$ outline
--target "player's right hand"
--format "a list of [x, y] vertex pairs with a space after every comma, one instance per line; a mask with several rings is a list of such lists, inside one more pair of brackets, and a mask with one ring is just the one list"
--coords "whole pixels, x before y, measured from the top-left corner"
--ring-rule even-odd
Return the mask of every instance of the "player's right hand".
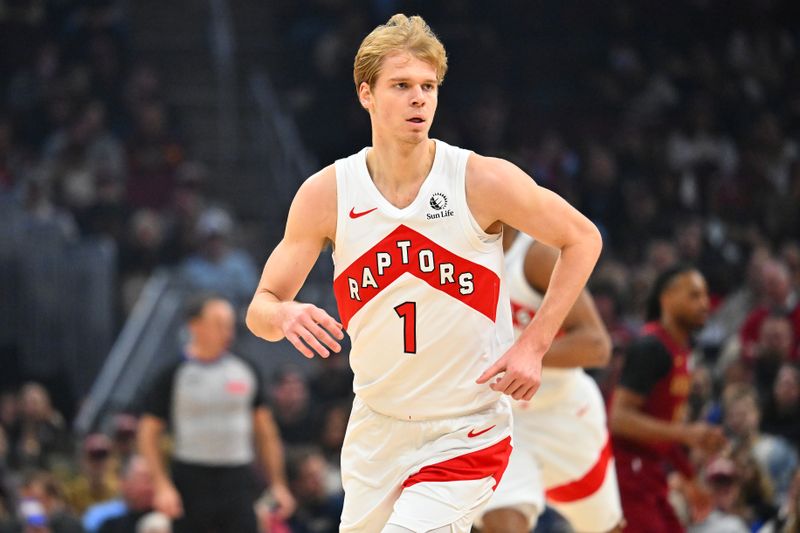
[[183, 515], [183, 510], [182, 501], [180, 495], [172, 483], [165, 483], [156, 487], [153, 505], [154, 509], [164, 514], [170, 518], [175, 519]]
[[282, 307], [280, 318], [281, 330], [288, 341], [307, 358], [313, 358], [315, 353], [324, 358], [328, 357], [331, 351], [338, 353], [341, 349], [340, 343], [336, 341], [344, 339], [343, 326], [322, 309], [312, 304], [293, 302], [285, 302]]
[[702, 422], [696, 422], [687, 426], [685, 437], [685, 444], [690, 447], [695, 447], [709, 453], [715, 453], [719, 451], [724, 447], [726, 440], [723, 431], [721, 427]]
[[517, 400], [530, 401], [540, 386], [543, 351], [541, 354], [531, 353], [516, 343], [477, 379], [475, 383], [482, 384], [486, 383], [495, 378], [490, 384], [491, 389], [508, 395]]

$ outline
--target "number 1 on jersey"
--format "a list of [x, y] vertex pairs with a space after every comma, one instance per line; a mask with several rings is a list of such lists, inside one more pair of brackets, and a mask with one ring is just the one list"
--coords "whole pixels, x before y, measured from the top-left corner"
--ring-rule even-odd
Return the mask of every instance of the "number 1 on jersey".
[[404, 338], [404, 353], [415, 354], [416, 352], [416, 302], [404, 302], [394, 308], [398, 316], [403, 320]]

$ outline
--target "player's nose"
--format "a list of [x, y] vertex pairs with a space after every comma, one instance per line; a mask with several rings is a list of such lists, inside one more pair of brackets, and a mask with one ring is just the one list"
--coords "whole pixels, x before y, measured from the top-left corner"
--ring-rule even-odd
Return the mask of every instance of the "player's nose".
[[424, 94], [421, 86], [417, 86], [412, 89], [411, 94], [411, 104], [415, 106], [420, 106], [424, 105], [425, 101]]

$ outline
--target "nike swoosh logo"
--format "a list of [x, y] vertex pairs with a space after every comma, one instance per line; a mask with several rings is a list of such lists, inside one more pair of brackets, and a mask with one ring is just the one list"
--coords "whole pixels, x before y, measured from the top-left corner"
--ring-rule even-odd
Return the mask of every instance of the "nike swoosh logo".
[[376, 210], [378, 208], [376, 207], [373, 208], [362, 212], [356, 213], [353, 207], [350, 211], [348, 216], [352, 219], [356, 219], [363, 216], [368, 214]]
[[473, 438], [481, 435], [489, 431], [495, 427], [497, 426], [495, 425], [490, 426], [490, 427], [480, 431], [476, 432], [473, 431], [475, 430], [470, 430], [470, 431], [467, 436], [469, 438]]

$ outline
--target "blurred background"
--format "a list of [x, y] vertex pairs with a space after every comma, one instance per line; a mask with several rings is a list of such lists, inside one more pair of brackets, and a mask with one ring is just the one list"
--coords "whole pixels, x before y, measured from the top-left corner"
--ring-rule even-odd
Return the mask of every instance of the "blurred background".
[[[697, 264], [708, 280], [715, 310], [697, 342], [691, 416], [724, 423], [730, 436], [748, 443], [741, 453], [707, 473], [719, 482], [719, 506], [743, 519], [752, 531], [796, 509], [800, 490], [796, 474], [800, 429], [800, 3], [792, 0], [537, 0], [533, 1], [269, 0], [0, 0], [0, 525], [33, 486], [47, 488], [61, 513], [79, 518], [86, 509], [85, 486], [105, 486], [91, 502], [115, 495], [122, 481], [113, 461], [128, 452], [135, 427], [139, 391], [162, 361], [182, 345], [181, 312], [186, 296], [202, 289], [224, 293], [243, 313], [256, 285], [261, 266], [281, 236], [291, 197], [308, 174], [370, 143], [368, 117], [355, 100], [351, 62], [363, 36], [396, 12], [423, 15], [444, 43], [451, 61], [431, 135], [484, 154], [508, 158], [589, 216], [603, 231], [606, 248], [589, 285], [615, 342], [615, 362], [595, 377], [607, 392], [626, 345], [642, 323], [645, 297], [655, 275], [680, 259]], [[339, 497], [338, 455], [352, 397], [346, 356], [308, 362], [286, 344], [261, 343], [241, 326], [235, 350], [256, 363], [264, 375], [288, 452], [290, 477], [303, 511], [324, 525], [295, 531], [336, 531], [322, 519]], [[300, 297], [334, 312], [329, 255], [323, 254]], [[560, 531], [563, 526], [545, 519], [539, 531]]]

